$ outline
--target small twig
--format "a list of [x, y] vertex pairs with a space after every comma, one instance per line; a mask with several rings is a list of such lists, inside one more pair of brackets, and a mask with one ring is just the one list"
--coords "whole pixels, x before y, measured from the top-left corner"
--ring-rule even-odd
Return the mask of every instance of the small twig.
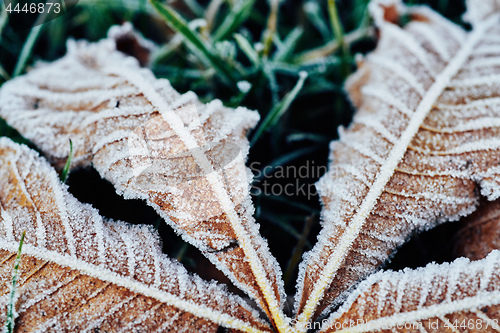
[[[336, 39], [322, 46], [302, 53], [297, 56], [294, 61], [296, 63], [306, 63], [312, 60], [330, 55], [339, 49], [340, 45]], [[351, 33], [345, 34], [344, 39], [344, 43], [349, 45], [356, 41], [366, 37], [374, 36], [375, 33], [373, 27], [365, 27], [352, 31]]]
[[189, 244], [187, 243], [183, 243], [183, 244], [179, 250], [178, 255], [177, 253], [176, 260], [181, 263], [189, 247]]
[[298, 265], [300, 261], [303, 251], [305, 245], [312, 226], [315, 220], [315, 213], [306, 218], [303, 230], [300, 238], [298, 242], [288, 263], [287, 268], [284, 274], [283, 279], [286, 286], [290, 280], [292, 276], [294, 271]]

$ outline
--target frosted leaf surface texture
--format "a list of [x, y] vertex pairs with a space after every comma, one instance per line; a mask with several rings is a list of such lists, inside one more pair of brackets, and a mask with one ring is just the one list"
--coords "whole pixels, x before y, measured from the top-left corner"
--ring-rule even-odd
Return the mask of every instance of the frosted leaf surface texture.
[[[103, 219], [96, 210], [89, 205], [78, 202], [61, 183], [57, 174], [47, 161], [29, 148], [17, 144], [6, 138], [0, 138], [0, 278], [4, 281], [10, 281], [11, 272], [22, 232], [27, 231], [23, 247], [18, 289], [16, 331], [78, 331], [91, 330], [132, 331], [143, 330], [160, 332], [167, 328], [176, 327], [178, 332], [194, 330], [205, 332], [217, 332], [219, 325], [245, 332], [265, 332], [271, 330], [258, 317], [257, 313], [240, 298], [230, 294], [220, 285], [206, 282], [196, 276], [189, 275], [183, 267], [162, 254], [157, 234], [150, 227], [133, 225]], [[9, 283], [2, 283], [0, 301], [0, 307], [4, 313], [9, 299]], [[4, 320], [6, 316], [0, 316], [0, 326]]]

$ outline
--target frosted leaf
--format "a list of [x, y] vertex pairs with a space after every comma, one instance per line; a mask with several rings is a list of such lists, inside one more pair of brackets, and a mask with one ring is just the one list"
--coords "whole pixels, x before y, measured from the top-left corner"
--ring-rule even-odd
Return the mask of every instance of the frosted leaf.
[[[0, 261], [0, 275], [1, 283], [0, 308], [4, 309], [8, 302], [11, 269], [22, 231], [27, 230], [22, 252], [16, 309], [19, 314], [16, 323], [16, 330], [65, 331], [161, 331], [175, 327], [176, 331], [191, 330], [206, 332], [217, 332], [219, 325], [245, 332], [270, 332], [270, 328], [258, 318], [257, 312], [246, 305], [245, 301], [236, 296], [230, 294], [217, 284], [205, 282], [198, 277], [189, 275], [181, 265], [168, 259], [162, 252], [158, 237], [151, 228], [104, 220], [91, 205], [79, 203], [61, 183], [57, 174], [47, 161], [25, 146], [19, 145], [6, 138], [0, 138]], [[5, 316], [0, 316], [0, 325], [4, 325]]]
[[500, 304], [500, 252], [495, 250], [487, 258], [473, 262], [460, 258], [450, 264], [431, 264], [422, 269], [397, 272], [381, 272], [373, 275], [359, 285], [337, 312], [333, 313], [328, 320], [323, 321], [320, 332], [347, 332], [352, 333], [375, 332], [497, 332], [500, 328], [499, 324]]
[[[497, 1], [469, 1], [470, 11], [489, 13], [473, 25], [474, 29], [468, 32], [445, 19], [427, 7], [406, 7], [398, 0], [379, 0], [370, 2], [370, 10], [380, 30], [380, 38], [377, 48], [362, 61], [359, 70], [348, 79], [346, 86], [353, 103], [358, 109], [350, 126], [344, 130], [339, 130], [340, 139], [331, 146], [331, 170], [316, 184], [323, 203], [323, 228], [313, 249], [305, 255], [300, 270], [296, 301], [297, 327], [304, 330], [305, 325], [330, 307], [341, 303], [351, 287], [371, 273], [416, 231], [427, 229], [446, 221], [454, 221], [473, 212], [477, 207], [481, 193], [491, 200], [500, 197], [500, 189], [498, 161], [500, 154], [500, 78], [500, 68], [495, 65], [500, 59], [500, 24]], [[408, 15], [410, 21], [403, 28], [398, 25], [402, 14]], [[347, 172], [338, 173], [338, 165]]]
[[111, 29], [109, 38], [96, 43], [69, 41], [67, 55], [55, 62], [39, 66], [24, 76], [14, 79], [3, 85], [0, 91], [0, 116], [39, 147], [57, 167], [63, 166], [69, 151], [69, 138], [73, 143], [74, 150], [73, 167], [90, 165], [115, 186], [117, 193], [129, 199], [138, 198], [146, 200], [184, 239], [200, 249], [238, 287], [253, 297], [271, 319], [274, 326], [285, 330], [286, 320], [282, 312], [284, 292], [280, 269], [275, 258], [270, 254], [266, 241], [261, 237], [252, 214], [254, 210], [249, 193], [249, 171], [244, 165], [249, 148], [246, 133], [260, 119], [257, 113], [244, 108], [230, 109], [217, 100], [203, 105], [192, 92], [181, 94], [174, 90], [167, 80], [155, 78], [150, 70], [141, 68], [136, 59], [117, 51], [116, 38], [130, 33], [126, 27]]
[[467, 11], [464, 16], [464, 19], [472, 24], [478, 24], [485, 19], [491, 15], [500, 11], [500, 1], [496, 0], [466, 0], [467, 7]]

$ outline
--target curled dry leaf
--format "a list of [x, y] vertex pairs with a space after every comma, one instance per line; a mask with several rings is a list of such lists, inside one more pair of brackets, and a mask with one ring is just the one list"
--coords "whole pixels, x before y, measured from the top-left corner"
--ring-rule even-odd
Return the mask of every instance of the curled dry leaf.
[[[116, 51], [115, 38], [109, 38], [98, 43], [69, 42], [67, 55], [56, 62], [37, 68], [26, 75], [5, 84], [0, 93], [1, 116], [39, 147], [57, 165], [61, 165], [68, 154], [68, 139], [74, 143], [74, 166], [92, 164], [102, 176], [114, 185], [118, 193], [127, 198], [145, 199], [184, 239], [197, 247], [240, 288], [253, 297], [271, 319], [274, 326], [284, 329], [286, 325], [282, 310], [284, 294], [280, 268], [259, 233], [253, 217], [253, 209], [249, 192], [250, 171], [244, 166], [249, 147], [245, 134], [259, 119], [257, 113], [243, 108], [229, 109], [216, 100], [206, 104], [200, 103], [194, 93], [180, 94], [173, 89], [168, 81], [156, 79], [149, 69], [140, 68], [136, 60]], [[121, 35], [116, 30], [112, 35]]]
[[[296, 302], [298, 325], [303, 324], [316, 317], [331, 304], [338, 304], [349, 287], [372, 272], [415, 231], [430, 228], [441, 222], [455, 220], [474, 211], [481, 194], [492, 200], [500, 197], [500, 94], [500, 21], [498, 15], [498, 1], [472, 0], [468, 2], [468, 18], [473, 28], [468, 32], [442, 17], [427, 7], [405, 7], [400, 1], [382, 0], [370, 3], [370, 9], [380, 30], [380, 38], [377, 48], [361, 62], [359, 70], [347, 80], [347, 91], [358, 110], [349, 129], [339, 129], [340, 139], [331, 145], [331, 169], [320, 181], [318, 187], [323, 203], [323, 226], [318, 243], [305, 258], [300, 270], [299, 292]], [[395, 13], [409, 16], [410, 22], [403, 27], [393, 24]]]
[[460, 229], [455, 237], [455, 241], [454, 252], [457, 257], [463, 256], [475, 260], [484, 258], [493, 250], [500, 249], [500, 200], [489, 202], [482, 200], [479, 209], [462, 221]]
[[399, 272], [383, 272], [372, 275], [359, 286], [349, 297], [345, 304], [324, 323], [321, 332], [347, 332], [351, 333], [374, 332], [499, 332], [500, 324], [500, 251], [493, 251], [486, 259], [473, 262], [461, 257], [452, 263], [439, 265], [432, 264], [422, 269]]
[[[157, 235], [150, 228], [129, 225], [122, 222], [105, 221], [91, 205], [79, 203], [67, 190], [52, 167], [34, 151], [0, 137], [0, 280], [10, 281], [12, 266], [22, 231], [26, 230], [18, 289], [16, 330], [20, 332], [43, 331], [134, 331], [161, 332], [172, 327], [179, 331], [217, 332], [219, 324], [247, 332], [260, 332], [271, 331], [269, 327], [260, 321], [255, 310], [250, 309], [242, 299], [228, 293], [219, 285], [206, 282], [197, 277], [189, 275], [181, 265], [172, 261], [162, 254]], [[8, 303], [9, 283], [2, 283], [0, 305], [3, 310]], [[0, 315], [0, 322], [6, 318]]]

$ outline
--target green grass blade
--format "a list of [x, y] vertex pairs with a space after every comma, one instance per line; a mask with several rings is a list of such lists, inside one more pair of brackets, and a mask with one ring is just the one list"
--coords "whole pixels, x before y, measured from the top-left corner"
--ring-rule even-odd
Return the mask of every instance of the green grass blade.
[[294, 88], [277, 104], [273, 108], [266, 117], [260, 125], [253, 136], [251, 142], [251, 147], [255, 144], [261, 135], [267, 130], [273, 127], [287, 110], [302, 88], [306, 79], [308, 75], [305, 71], [299, 73], [299, 79], [296, 84]]
[[12, 77], [15, 77], [21, 74], [25, 67], [27, 62], [32, 54], [33, 48], [36, 43], [45, 24], [43, 23], [45, 19], [49, 12], [42, 12], [37, 18], [34, 24], [34, 26], [31, 30], [24, 44], [17, 62], [15, 67], [13, 73]]
[[303, 6], [304, 12], [311, 23], [320, 33], [324, 41], [329, 41], [332, 36], [330, 31], [323, 16], [319, 3], [313, 0], [306, 2]]
[[295, 28], [291, 31], [283, 42], [281, 47], [276, 51], [273, 57], [273, 61], [283, 61], [290, 57], [296, 47], [298, 42], [302, 36], [304, 31], [301, 26]]
[[[184, 43], [184, 39], [181, 34], [177, 33], [165, 44], [157, 49], [153, 51], [152, 55], [151, 66], [154, 67], [161, 63], [165, 63], [173, 56], [177, 53], [179, 49]], [[205, 22], [201, 19], [197, 19], [192, 21], [188, 23], [188, 27], [192, 30], [195, 30], [204, 26]]]
[[298, 266], [304, 252], [304, 248], [307, 243], [307, 238], [316, 219], [314, 214], [306, 218], [305, 224], [300, 238], [298, 242], [288, 263], [287, 268], [283, 276], [284, 285], [288, 285], [293, 274], [295, 270]]
[[0, 65], [0, 76], [6, 81], [10, 80], [11, 78], [10, 76], [1, 64]]
[[367, 8], [370, 1], [371, 0], [356, 0], [353, 10], [352, 15], [352, 21], [356, 26], [357, 24], [358, 29], [361, 28], [369, 26], [371, 22], [371, 16], [369, 13], [368, 8]]
[[348, 76], [350, 72], [350, 67], [349, 60], [350, 56], [349, 47], [345, 41], [344, 36], [344, 32], [337, 9], [335, 0], [328, 0], [328, 10], [332, 27], [337, 43], [341, 47], [343, 63], [343, 67], [344, 77]]
[[233, 97], [231, 99], [226, 105], [235, 108], [241, 105], [242, 102], [248, 94], [252, 88], [252, 84], [247, 81], [241, 81], [237, 83], [237, 88], [238, 86], [239, 93]]
[[256, 0], [241, 0], [236, 2], [234, 6], [214, 33], [212, 37], [214, 41], [218, 41], [226, 38], [238, 29], [246, 20], [249, 16], [252, 10]]
[[11, 291], [9, 297], [9, 302], [7, 306], [7, 310], [6, 325], [5, 331], [8, 333], [13, 333], [14, 331], [16, 313], [15, 311], [16, 291], [17, 283], [19, 276], [19, 268], [22, 248], [25, 236], [25, 231], [23, 231], [19, 244], [17, 255], [15, 260], [13, 272], [12, 277]]
[[13, 77], [19, 76], [25, 68], [26, 64], [30, 57], [34, 46], [38, 38], [43, 27], [43, 24], [41, 24], [32, 28], [29, 34], [23, 47], [17, 62], [14, 70], [12, 76]]
[[213, 51], [208, 48], [197, 33], [190, 29], [186, 21], [176, 12], [168, 6], [162, 4], [156, 0], [150, 0], [151, 3], [157, 11], [166, 21], [169, 26], [184, 37], [187, 44], [195, 55], [201, 56], [203, 57], [202, 61], [207, 62], [211, 65], [222, 78], [227, 83], [234, 87], [239, 80], [235, 77], [235, 72], [225, 66], [227, 65], [221, 59], [217, 57]]
[[331, 140], [328, 137], [320, 134], [313, 133], [309, 133], [299, 132], [301, 133], [296, 133], [289, 135], [285, 138], [287, 143], [305, 141], [311, 141], [319, 143], [327, 143]]
[[204, 13], [204, 9], [200, 6], [196, 0], [183, 0], [183, 1], [192, 13], [196, 15], [198, 17], [202, 17]]
[[81, 0], [77, 3], [79, 7], [85, 7], [86, 9], [90, 8], [94, 8], [101, 12], [105, 10], [128, 11], [137, 13], [144, 12], [150, 14], [154, 14], [155, 12], [151, 6], [145, 6], [145, 3], [143, 1], [131, 0], [105, 0], [107, 1], [99, 0]]
[[2, 10], [0, 16], [0, 42], [1, 44], [2, 34], [3, 30], [8, 20], [8, 15], [6, 9], [5, 11], [5, 6], [2, 5], [1, 8]]
[[271, 89], [272, 101], [273, 105], [277, 105], [279, 101], [278, 102], [279, 97], [278, 92], [279, 94], [279, 89], [276, 77], [275, 68], [274, 64], [268, 62], [267, 59], [264, 59], [263, 73], [266, 77], [269, 83], [270, 89]]
[[67, 160], [63, 169], [60, 175], [60, 179], [62, 183], [65, 183], [67, 179], [69, 172], [74, 153], [73, 147], [72, 140], [69, 140], [70, 146], [70, 152], [68, 156]]
[[259, 67], [261, 64], [260, 59], [257, 52], [252, 46], [248, 40], [242, 35], [235, 33], [233, 36], [237, 43], [240, 48], [247, 57], [255, 67]]

